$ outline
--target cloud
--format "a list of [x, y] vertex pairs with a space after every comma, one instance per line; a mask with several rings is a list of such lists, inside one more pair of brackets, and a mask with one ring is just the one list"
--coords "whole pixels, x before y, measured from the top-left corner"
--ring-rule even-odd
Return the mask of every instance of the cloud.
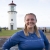
[[47, 0], [38, 0], [43, 2]]
[[50, 0], [38, 0], [41, 2], [50, 2]]
[[7, 1], [5, 0], [1, 0], [0, 2], [5, 3]]

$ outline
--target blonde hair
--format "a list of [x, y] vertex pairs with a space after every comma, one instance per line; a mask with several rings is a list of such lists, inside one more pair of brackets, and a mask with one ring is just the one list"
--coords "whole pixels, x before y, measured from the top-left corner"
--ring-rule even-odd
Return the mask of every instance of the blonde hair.
[[[38, 30], [36, 24], [34, 27], [34, 31], [35, 31], [37, 36], [40, 37], [40, 34]], [[26, 36], [29, 36], [27, 29], [27, 26], [25, 24], [24, 33]], [[25, 19], [27, 15], [33, 15], [35, 18], [36, 20], [36, 15], [32, 13], [29, 13], [25, 15]]]

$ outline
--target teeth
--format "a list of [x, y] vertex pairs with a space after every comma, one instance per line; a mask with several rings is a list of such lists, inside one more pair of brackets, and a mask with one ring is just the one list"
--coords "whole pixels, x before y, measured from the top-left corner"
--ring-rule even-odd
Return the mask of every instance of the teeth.
[[32, 24], [34, 23], [29, 23]]
[[33, 25], [35, 23], [28, 23], [28, 25]]

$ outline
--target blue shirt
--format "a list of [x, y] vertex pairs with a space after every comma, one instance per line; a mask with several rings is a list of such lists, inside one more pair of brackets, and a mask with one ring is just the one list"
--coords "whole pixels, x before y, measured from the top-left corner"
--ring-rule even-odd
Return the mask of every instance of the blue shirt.
[[13, 35], [4, 43], [2, 48], [3, 50], [8, 49], [8, 50], [12, 47], [18, 44], [18, 49], [21, 50], [43, 50], [44, 47], [46, 50], [49, 50], [49, 44], [48, 40], [44, 34], [41, 30], [39, 31], [41, 36], [40, 38], [38, 37], [37, 36], [35, 32], [33, 33], [29, 33], [29, 36], [25, 36], [24, 31], [22, 30], [17, 32]]

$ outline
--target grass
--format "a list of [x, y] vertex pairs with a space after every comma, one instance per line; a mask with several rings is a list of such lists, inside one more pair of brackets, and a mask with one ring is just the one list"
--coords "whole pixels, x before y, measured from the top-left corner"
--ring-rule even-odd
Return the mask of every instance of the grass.
[[3, 30], [0, 32], [0, 36], [10, 36], [14, 34], [16, 32], [20, 30], [21, 29], [16, 29], [18, 30]]
[[[22, 29], [18, 29], [16, 30], [3, 30], [0, 32], [0, 36], [10, 36], [14, 34], [16, 32]], [[44, 33], [48, 36], [50, 36], [50, 33]]]
[[[16, 30], [2, 30], [2, 32], [0, 32], [0, 36], [1, 38], [6, 37], [7, 38], [8, 36], [8, 38], [14, 34], [16, 32], [22, 29], [18, 29]], [[50, 33], [45, 33], [49, 41], [50, 41]]]

